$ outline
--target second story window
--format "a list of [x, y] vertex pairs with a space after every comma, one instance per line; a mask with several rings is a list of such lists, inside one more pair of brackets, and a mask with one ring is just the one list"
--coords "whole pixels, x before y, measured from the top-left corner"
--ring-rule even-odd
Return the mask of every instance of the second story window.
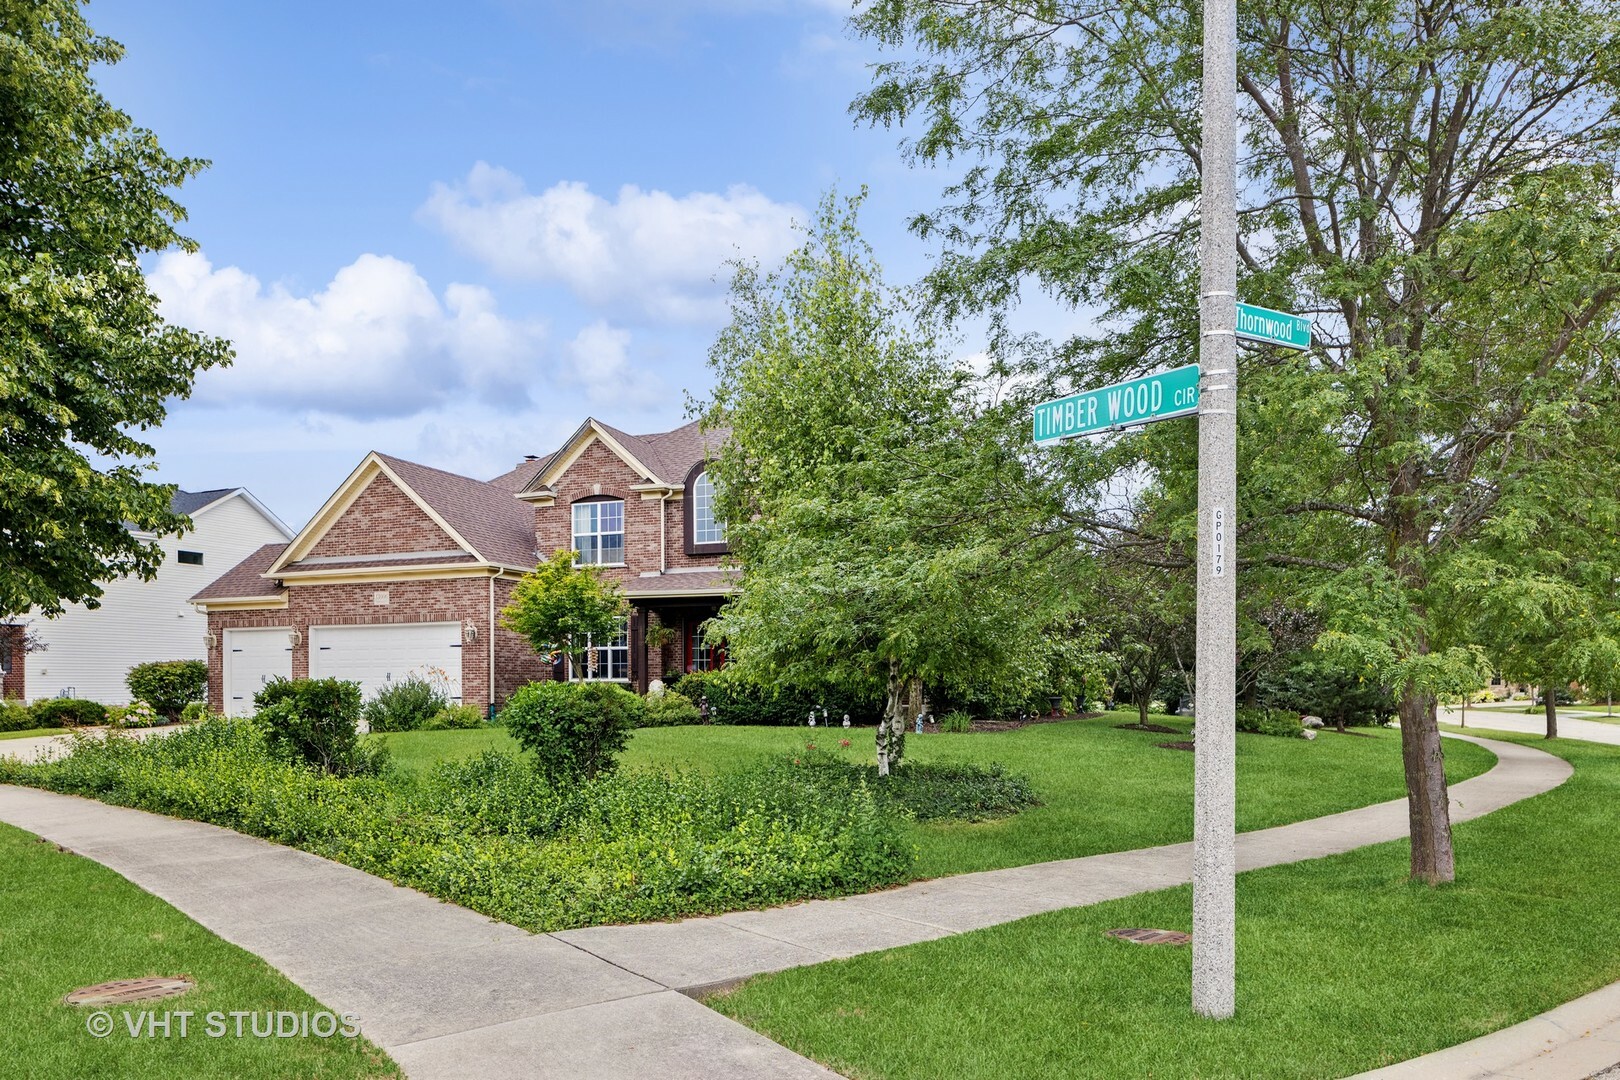
[[624, 563], [624, 503], [618, 499], [575, 503], [573, 507], [573, 543], [581, 565], [615, 565]]
[[715, 514], [715, 488], [708, 472], [704, 471], [694, 481], [692, 487], [692, 504], [694, 519], [694, 544], [725, 544], [725, 525]]

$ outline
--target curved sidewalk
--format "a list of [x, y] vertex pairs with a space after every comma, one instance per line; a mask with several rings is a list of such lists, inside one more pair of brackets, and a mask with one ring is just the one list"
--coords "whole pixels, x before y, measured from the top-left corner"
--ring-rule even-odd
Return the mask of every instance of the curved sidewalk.
[[[918, 882], [887, 892], [672, 923], [586, 929], [537, 936], [316, 856], [211, 826], [26, 788], [0, 786], [0, 818], [109, 866], [229, 941], [258, 954], [329, 1007], [361, 1017], [363, 1030], [414, 1077], [614, 1077], [656, 1075], [662, 1080], [720, 1077], [832, 1077], [832, 1073], [699, 1004], [689, 994], [754, 974], [942, 937], [1036, 914], [1183, 884], [1191, 878], [1191, 844], [1178, 844]], [[1239, 871], [1316, 858], [1407, 835], [1407, 803], [1397, 800], [1237, 837]], [[1496, 767], [1451, 789], [1453, 821], [1468, 820], [1555, 787], [1571, 774], [1567, 762], [1530, 748], [1470, 737], [1499, 756]]]

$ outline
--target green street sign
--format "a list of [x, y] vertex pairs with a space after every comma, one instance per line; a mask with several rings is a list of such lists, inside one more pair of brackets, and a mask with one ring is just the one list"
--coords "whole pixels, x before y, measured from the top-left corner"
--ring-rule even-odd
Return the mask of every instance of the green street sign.
[[1237, 338], [1295, 349], [1309, 349], [1311, 342], [1310, 321], [1304, 317], [1239, 302], [1236, 306], [1236, 334]]
[[1200, 369], [1198, 364], [1190, 364], [1135, 380], [1083, 392], [1036, 405], [1033, 416], [1033, 432], [1036, 445], [1047, 446], [1082, 435], [1136, 426], [1193, 414], [1198, 410]]

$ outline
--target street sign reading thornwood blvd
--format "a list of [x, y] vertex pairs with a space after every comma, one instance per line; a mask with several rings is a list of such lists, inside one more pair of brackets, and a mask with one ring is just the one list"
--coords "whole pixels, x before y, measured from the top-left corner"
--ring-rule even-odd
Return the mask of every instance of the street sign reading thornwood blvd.
[[1241, 303], [1236, 304], [1236, 334], [1238, 338], [1296, 349], [1309, 349], [1311, 342], [1310, 321], [1305, 317]]
[[1198, 364], [1190, 364], [1135, 380], [1083, 392], [1039, 404], [1033, 410], [1033, 432], [1036, 445], [1045, 446], [1082, 435], [1133, 426], [1194, 414], [1198, 411], [1200, 369]]

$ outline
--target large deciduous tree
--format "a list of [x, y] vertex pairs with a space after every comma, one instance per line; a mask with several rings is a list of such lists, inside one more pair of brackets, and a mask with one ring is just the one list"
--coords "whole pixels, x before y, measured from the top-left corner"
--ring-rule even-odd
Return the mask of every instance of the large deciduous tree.
[[49, 616], [71, 601], [96, 605], [101, 582], [128, 573], [151, 577], [163, 559], [160, 547], [133, 534], [171, 534], [187, 522], [169, 509], [174, 487], [144, 481], [154, 450], [137, 434], [162, 423], [169, 400], [188, 396], [197, 371], [230, 360], [229, 343], [164, 323], [138, 263], [142, 255], [172, 247], [195, 248], [176, 228], [186, 215], [171, 192], [206, 163], [167, 155], [155, 138], [99, 95], [92, 80], [92, 66], [116, 63], [122, 46], [91, 33], [75, 0], [0, 0], [0, 617], [34, 609]]
[[[1240, 291], [1247, 301], [1311, 315], [1317, 340], [1307, 354], [1248, 353], [1240, 368], [1240, 566], [1246, 581], [1284, 570], [1296, 595], [1315, 595], [1335, 640], [1398, 688], [1415, 879], [1450, 881], [1455, 869], [1434, 694], [1472, 658], [1434, 639], [1438, 581], [1513, 493], [1531, 485], [1554, 501], [1594, 462], [1620, 453], [1614, 335], [1620, 266], [1614, 186], [1620, 131], [1620, 67], [1613, 56], [1620, 11], [1594, 0], [1487, 3], [1254, 0], [1240, 9], [1238, 50]], [[1027, 359], [1034, 393], [1111, 381], [1196, 356], [1200, 18], [1198, 4], [980, 0], [879, 0], [856, 14], [857, 31], [899, 53], [856, 105], [858, 115], [883, 124], [914, 123], [906, 148], [918, 163], [950, 163], [956, 174], [943, 205], [916, 221], [944, 250], [930, 281], [946, 312], [988, 312], [1008, 363]], [[1153, 549], [1190, 558], [1196, 450], [1189, 430], [1161, 430], [1139, 438], [1166, 525], [1161, 538], [1143, 537], [1131, 515], [1078, 505], [1070, 520], [1109, 543], [1168, 542]], [[1096, 314], [1094, 332], [1022, 351], [1009, 312], [1031, 286]], [[1079, 446], [1065, 456], [1089, 463], [1098, 453]]]
[[902, 293], [885, 285], [855, 224], [858, 198], [842, 206], [829, 195], [799, 248], [774, 273], [738, 266], [732, 285], [732, 318], [710, 353], [717, 383], [703, 413], [706, 426], [731, 432], [713, 470], [730, 548], [744, 574], [740, 595], [727, 604], [709, 632], [726, 640], [731, 662], [758, 678], [807, 685], [826, 683], [887, 697], [877, 742], [880, 775], [902, 758], [905, 722], [921, 685], [982, 687], [1000, 673], [1016, 679], [1061, 600], [1043, 554], [1068, 544], [1066, 536], [1036, 536], [1030, 520], [1007, 510], [1006, 489], [1019, 484], [1024, 465], [978, 427], [994, 423], [972, 395], [969, 375], [946, 362], [934, 330]]

